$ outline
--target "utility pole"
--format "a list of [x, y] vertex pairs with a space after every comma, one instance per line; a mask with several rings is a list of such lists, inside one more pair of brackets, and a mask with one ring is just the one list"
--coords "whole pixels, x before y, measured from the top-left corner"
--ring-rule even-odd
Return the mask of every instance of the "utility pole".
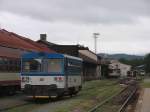
[[101, 35], [98, 33], [93, 33], [94, 43], [95, 51], [95, 55], [97, 52], [97, 41], [98, 35]]

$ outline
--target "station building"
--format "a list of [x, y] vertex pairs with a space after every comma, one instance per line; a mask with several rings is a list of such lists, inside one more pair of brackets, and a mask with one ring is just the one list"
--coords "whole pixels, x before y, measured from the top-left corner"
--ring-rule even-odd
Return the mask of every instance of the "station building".
[[57, 52], [59, 53], [66, 54], [73, 56], [82, 58], [83, 60], [83, 80], [91, 80], [100, 79], [101, 77], [101, 60], [100, 62], [101, 58], [99, 57], [98, 59], [98, 56], [90, 50], [88, 49], [90, 48], [79, 45], [60, 45], [49, 42], [46, 39], [46, 34], [41, 34], [40, 36], [40, 40], [39, 40], [36, 42], [42, 44], [40, 45], [45, 45], [51, 49], [52, 49]]
[[48, 48], [47, 47], [47, 46], [39, 44], [34, 41], [31, 40], [27, 38], [6, 30], [2, 29], [0, 29], [0, 89], [7, 86], [20, 86], [20, 78], [19, 74], [20, 70], [20, 60], [21, 56], [23, 53], [35, 51], [40, 52], [50, 52], [48, 53], [54, 52], [54, 51]]

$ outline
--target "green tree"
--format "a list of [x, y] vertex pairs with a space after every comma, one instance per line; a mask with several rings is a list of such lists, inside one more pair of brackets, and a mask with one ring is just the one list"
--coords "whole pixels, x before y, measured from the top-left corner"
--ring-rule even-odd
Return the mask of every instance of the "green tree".
[[129, 60], [122, 58], [118, 61], [120, 61], [122, 63], [130, 65], [133, 67], [140, 66], [138, 65], [143, 65], [144, 63], [144, 59], [137, 59]]
[[150, 73], [150, 53], [146, 55], [144, 59], [145, 65], [145, 67], [146, 73]]

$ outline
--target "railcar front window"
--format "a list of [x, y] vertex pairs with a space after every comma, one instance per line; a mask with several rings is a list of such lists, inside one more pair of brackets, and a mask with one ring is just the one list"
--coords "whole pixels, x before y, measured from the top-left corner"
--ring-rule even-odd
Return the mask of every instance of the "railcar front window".
[[23, 71], [26, 72], [40, 72], [41, 70], [41, 59], [31, 59], [33, 60], [28, 60], [23, 62], [24, 67], [23, 65]]
[[62, 59], [48, 59], [48, 72], [53, 73], [61, 73], [63, 69], [62, 66]]

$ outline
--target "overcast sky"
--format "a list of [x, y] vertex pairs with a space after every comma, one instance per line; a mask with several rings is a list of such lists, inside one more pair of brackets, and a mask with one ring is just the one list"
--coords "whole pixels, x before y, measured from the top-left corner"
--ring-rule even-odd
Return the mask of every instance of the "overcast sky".
[[94, 48], [94, 44], [93, 33], [97, 32], [101, 33], [98, 39], [98, 52], [113, 53], [144, 54], [150, 52], [150, 0], [0, 0], [0, 27], [9, 31], [11, 31], [34, 40], [39, 40], [39, 33], [46, 33], [48, 37], [47, 36], [48, 41], [53, 42], [59, 44], [80, 44], [89, 47], [92, 51]]

